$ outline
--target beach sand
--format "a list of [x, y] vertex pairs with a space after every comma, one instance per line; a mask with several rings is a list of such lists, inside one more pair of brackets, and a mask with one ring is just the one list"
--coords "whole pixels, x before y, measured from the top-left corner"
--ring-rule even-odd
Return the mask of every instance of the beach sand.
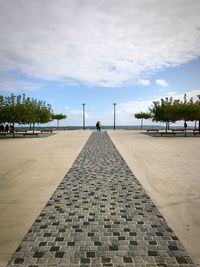
[[[56, 188], [71, 166], [90, 135], [92, 131], [63, 131], [46, 138], [34, 138], [0, 139], [0, 145], [1, 151], [0, 168], [0, 267], [5, 265], [49, 199]], [[128, 131], [120, 130], [118, 131], [108, 131], [113, 141], [133, 172], [145, 189], [166, 219], [168, 223], [178, 236], [191, 255], [196, 264], [200, 264], [200, 245], [199, 245], [200, 233], [200, 138], [178, 138], [170, 137], [154, 138], [139, 133], [139, 131]]]
[[117, 131], [108, 131], [109, 135], [134, 174], [138, 179], [144, 188], [165, 218], [170, 226], [175, 232], [197, 265], [200, 266], [200, 178], [200, 138], [196, 137], [189, 138], [181, 137], [152, 137], [139, 133], [139, 131], [130, 131], [121, 130]]
[[0, 163], [0, 267], [5, 266], [7, 262], [41, 211], [71, 166], [87, 140], [91, 132], [89, 131], [63, 131], [45, 138], [32, 138], [0, 139], [0, 148], [1, 152]]

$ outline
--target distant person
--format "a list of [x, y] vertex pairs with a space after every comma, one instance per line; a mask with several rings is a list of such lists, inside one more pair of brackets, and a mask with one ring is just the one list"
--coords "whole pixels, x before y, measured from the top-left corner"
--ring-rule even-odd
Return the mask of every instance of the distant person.
[[101, 132], [102, 125], [100, 121], [99, 122], [99, 132]]
[[99, 120], [96, 124], [96, 126], [97, 132], [101, 132], [101, 129], [102, 125], [100, 121]]
[[184, 122], [184, 127], [186, 131], [187, 125], [187, 124], [188, 123]]
[[4, 125], [2, 123], [0, 126], [0, 131], [3, 132], [4, 132]]
[[97, 121], [96, 125], [97, 133], [99, 130], [99, 121]]
[[9, 129], [9, 127], [7, 123], [5, 127], [5, 132], [8, 133]]

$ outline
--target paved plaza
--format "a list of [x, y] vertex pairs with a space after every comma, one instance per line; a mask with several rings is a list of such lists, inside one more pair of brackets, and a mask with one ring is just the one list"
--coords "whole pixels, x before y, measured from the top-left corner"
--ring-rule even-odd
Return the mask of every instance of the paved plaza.
[[93, 132], [89, 139], [71, 168], [34, 223], [9, 262], [8, 266], [44, 267], [63, 266], [81, 267], [92, 266], [134, 266], [141, 267], [146, 266], [193, 267], [195, 266], [173, 231], [167, 225], [163, 217], [137, 180], [113, 144], [106, 132], [99, 133]]

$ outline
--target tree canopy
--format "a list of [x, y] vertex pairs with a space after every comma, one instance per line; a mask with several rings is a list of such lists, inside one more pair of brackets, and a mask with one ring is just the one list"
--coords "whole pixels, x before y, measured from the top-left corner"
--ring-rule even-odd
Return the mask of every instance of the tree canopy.
[[165, 99], [161, 99], [160, 101], [154, 101], [152, 107], [149, 108], [152, 118], [153, 121], [168, 122], [175, 122], [179, 120], [190, 121], [200, 120], [200, 103], [198, 102], [194, 102], [192, 98], [189, 100], [187, 100], [187, 96], [185, 95], [183, 101], [179, 100], [173, 100], [172, 96], [171, 98], [166, 97]]
[[20, 124], [32, 124], [30, 123], [36, 124], [49, 122], [51, 119], [52, 110], [50, 105], [45, 103], [44, 101], [39, 101], [33, 98], [27, 97], [26, 98], [25, 94], [21, 95], [17, 95], [11, 94], [11, 96], [0, 96], [0, 123], [10, 123], [14, 125], [15, 123]]
[[152, 105], [149, 109], [151, 114], [152, 120], [158, 122], [165, 122], [166, 124], [171, 122], [182, 121], [180, 120], [187, 121], [193, 121], [200, 120], [200, 103], [198, 102], [194, 102], [192, 98], [188, 100], [186, 95], [184, 95], [184, 97], [183, 101], [179, 100], [174, 100], [171, 96], [170, 98], [166, 97], [165, 99], [161, 99], [160, 101], [154, 101]]
[[135, 118], [140, 119], [141, 119], [141, 131], [143, 127], [143, 119], [150, 119], [151, 118], [151, 114], [148, 112], [138, 112], [140, 113], [135, 113], [135, 116], [134, 114]]
[[57, 120], [57, 128], [59, 128], [59, 120], [62, 120], [67, 118], [68, 117], [64, 114], [60, 113], [61, 114], [51, 114], [51, 115], [52, 120]]

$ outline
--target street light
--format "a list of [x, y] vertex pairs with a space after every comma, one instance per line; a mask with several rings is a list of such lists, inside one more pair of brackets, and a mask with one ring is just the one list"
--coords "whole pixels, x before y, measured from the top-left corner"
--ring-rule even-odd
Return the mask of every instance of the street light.
[[[199, 105], [200, 103], [200, 95], [197, 95], [197, 96], [199, 100]], [[199, 134], [200, 132], [200, 119], [199, 121]]]
[[83, 109], [83, 130], [85, 130], [85, 105], [87, 104], [83, 103], [82, 105]]
[[116, 107], [117, 103], [113, 103], [114, 109], [114, 129], [115, 131], [115, 127], [116, 117]]

